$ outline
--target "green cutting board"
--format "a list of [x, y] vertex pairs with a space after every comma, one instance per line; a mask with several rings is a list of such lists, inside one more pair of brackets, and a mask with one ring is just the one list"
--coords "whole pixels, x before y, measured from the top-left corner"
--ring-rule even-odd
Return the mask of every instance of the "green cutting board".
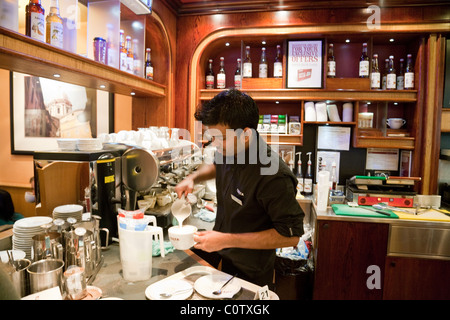
[[390, 214], [390, 216], [385, 215], [378, 213], [374, 211], [364, 209], [365, 207], [368, 208], [373, 208], [370, 206], [365, 206], [351, 207], [345, 204], [332, 204], [331, 206], [336, 215], [347, 216], [369, 217], [382, 218], [390, 218], [399, 219], [398, 215], [391, 211], [386, 209], [381, 211], [383, 211]]

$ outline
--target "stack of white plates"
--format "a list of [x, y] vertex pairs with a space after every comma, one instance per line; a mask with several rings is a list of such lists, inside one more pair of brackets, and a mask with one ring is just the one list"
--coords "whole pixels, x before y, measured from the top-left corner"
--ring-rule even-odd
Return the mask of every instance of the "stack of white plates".
[[78, 139], [74, 139], [62, 138], [57, 140], [59, 150], [64, 151], [75, 151], [77, 147], [77, 143]]
[[44, 229], [40, 226], [51, 223], [53, 219], [51, 217], [41, 216], [32, 217], [24, 218], [19, 220], [14, 223], [13, 228], [12, 244], [14, 250], [21, 250], [25, 252], [27, 259], [31, 259], [31, 248], [33, 244], [32, 238], [36, 235], [44, 232]]
[[103, 147], [102, 142], [100, 139], [78, 139], [77, 146], [78, 150], [81, 151], [98, 151], [102, 150]]
[[75, 204], [67, 204], [69, 205], [65, 205], [59, 206], [54, 208], [53, 213], [53, 219], [58, 219], [56, 218], [63, 219], [65, 222], [69, 217], [75, 218], [78, 222], [82, 221], [83, 206]]

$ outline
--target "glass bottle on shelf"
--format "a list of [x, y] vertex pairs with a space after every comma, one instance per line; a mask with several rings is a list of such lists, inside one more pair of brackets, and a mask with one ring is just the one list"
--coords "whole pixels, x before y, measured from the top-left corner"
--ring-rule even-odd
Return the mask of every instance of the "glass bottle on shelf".
[[277, 53], [275, 58], [273, 75], [275, 79], [276, 78], [282, 78], [283, 70], [281, 56], [281, 46], [279, 45], [277, 45]]
[[41, 4], [41, 0], [30, 0], [28, 6], [27, 4], [25, 9], [26, 13], [26, 35], [34, 39], [39, 40], [45, 42], [45, 11]]
[[63, 21], [59, 14], [59, 5], [58, 0], [51, 0], [50, 12], [47, 16], [46, 21], [46, 42], [59, 48], [63, 48]]
[[240, 90], [242, 87], [242, 80], [241, 63], [241, 59], [239, 58], [237, 58], [237, 65], [234, 78], [234, 84], [235, 88]]
[[378, 65], [378, 54], [374, 54], [373, 57], [372, 62], [371, 81], [371, 89], [380, 89], [380, 73]]
[[141, 60], [138, 53], [139, 51], [139, 46], [138, 39], [133, 39], [132, 41], [133, 63], [133, 71], [132, 73], [139, 76], [141, 67]]
[[205, 80], [206, 82], [206, 89], [214, 89], [214, 74], [212, 64], [213, 64], [213, 60], [211, 59], [209, 59], [208, 68], [206, 72]]
[[328, 50], [327, 61], [327, 77], [330, 78], [334, 78], [336, 74], [336, 65], [334, 53], [334, 46], [333, 44], [329, 44]]
[[246, 46], [246, 52], [245, 57], [243, 63], [243, 77], [246, 78], [251, 78], [252, 76], [252, 64], [250, 56], [250, 46]]
[[404, 61], [403, 57], [400, 61], [399, 71], [397, 75], [396, 82], [396, 89], [399, 90], [403, 90], [404, 88]]
[[259, 66], [259, 78], [267, 78], [268, 74], [268, 66], [266, 56], [266, 49], [264, 46], [262, 49], [260, 61]]
[[408, 90], [414, 89], [414, 69], [412, 60], [412, 56], [413, 55], [409, 54], [407, 56], [407, 61], [405, 73], [404, 78], [404, 89], [410, 89]]
[[385, 90], [386, 90], [387, 76], [389, 65], [389, 59], [385, 59], [385, 65], [382, 81], [382, 89]]
[[129, 73], [133, 73], [134, 64], [132, 47], [131, 46], [131, 36], [126, 36], [126, 45], [125, 47], [127, 52], [126, 63], [126, 71]]
[[153, 80], [154, 78], [154, 70], [153, 65], [151, 61], [151, 50], [152, 49], [148, 48], [146, 50], [146, 55], [145, 74], [145, 78], [149, 80]]
[[396, 88], [396, 76], [394, 64], [394, 56], [390, 55], [392, 56], [389, 56], [389, 65], [387, 74], [386, 89], [389, 90], [395, 90]]
[[120, 40], [119, 59], [120, 63], [119, 65], [119, 69], [125, 71], [127, 70], [127, 52], [125, 44], [125, 41], [124, 30], [120, 30]]
[[359, 64], [359, 77], [362, 78], [368, 78], [369, 76], [369, 58], [367, 52], [367, 43], [363, 43], [362, 53]]
[[220, 67], [219, 71], [217, 75], [217, 89], [225, 89], [226, 85], [226, 78], [224, 64], [224, 57], [220, 57]]

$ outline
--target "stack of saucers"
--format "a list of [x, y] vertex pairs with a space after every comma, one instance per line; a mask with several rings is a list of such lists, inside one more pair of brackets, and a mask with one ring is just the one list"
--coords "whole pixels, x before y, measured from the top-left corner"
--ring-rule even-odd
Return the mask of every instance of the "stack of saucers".
[[78, 139], [77, 146], [78, 150], [81, 151], [98, 151], [102, 150], [103, 147], [102, 142], [100, 139]]
[[21, 250], [25, 252], [27, 259], [31, 259], [31, 248], [33, 244], [32, 238], [36, 235], [44, 232], [45, 230], [40, 226], [51, 223], [53, 219], [51, 217], [41, 216], [32, 217], [24, 218], [19, 220], [14, 223], [13, 228], [12, 245], [14, 250]]
[[83, 206], [75, 204], [67, 204], [69, 205], [65, 205], [59, 206], [54, 208], [53, 213], [53, 218], [56, 219], [62, 219], [65, 221], [69, 218], [74, 218], [79, 222], [82, 220]]

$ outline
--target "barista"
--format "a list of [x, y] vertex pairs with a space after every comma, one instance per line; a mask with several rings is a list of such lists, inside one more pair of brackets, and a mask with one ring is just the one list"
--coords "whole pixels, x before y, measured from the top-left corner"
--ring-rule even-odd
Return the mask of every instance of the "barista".
[[217, 214], [215, 224], [212, 231], [197, 232], [194, 236], [196, 252], [216, 268], [221, 259], [223, 271], [260, 285], [272, 284], [276, 248], [294, 246], [298, 244], [299, 238], [303, 233], [303, 220], [304, 214], [295, 197], [297, 180], [283, 160], [265, 143], [256, 130], [259, 117], [259, 110], [252, 98], [236, 89], [231, 89], [222, 92], [199, 108], [195, 114], [196, 120], [201, 121], [206, 128], [205, 134], [210, 134], [213, 145], [217, 148], [214, 163], [205, 165], [178, 184], [175, 189], [179, 197], [192, 191], [196, 182], [216, 178], [217, 200]]

